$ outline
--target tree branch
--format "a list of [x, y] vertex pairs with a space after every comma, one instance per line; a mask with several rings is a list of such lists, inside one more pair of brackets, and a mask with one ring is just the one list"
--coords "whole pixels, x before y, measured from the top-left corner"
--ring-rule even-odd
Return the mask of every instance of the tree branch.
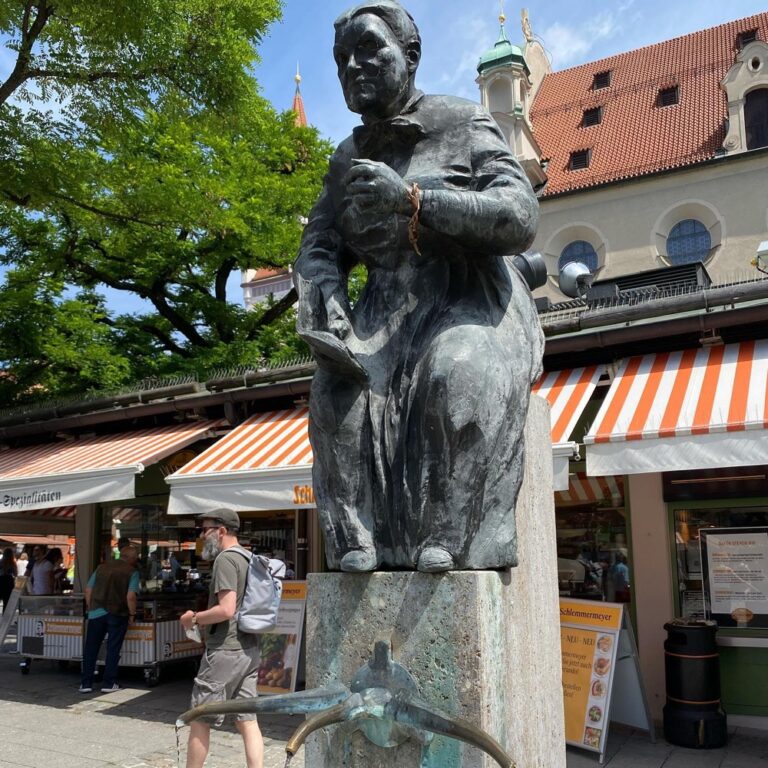
[[296, 289], [292, 288], [287, 294], [274, 305], [265, 311], [250, 329], [247, 336], [248, 340], [254, 340], [258, 335], [261, 329], [275, 321], [291, 308], [298, 298]]
[[193, 355], [189, 350], [177, 344], [170, 335], [161, 329], [149, 323], [143, 323], [139, 326], [142, 330], [158, 339], [165, 349], [170, 352], [174, 353], [186, 359], [190, 359]]
[[[54, 14], [54, 8], [48, 5], [47, 0], [25, 0], [21, 32], [21, 43], [14, 68], [6, 80], [0, 86], [0, 107], [4, 104], [17, 89], [27, 80], [31, 78], [29, 66], [31, 59], [31, 53], [33, 46], [49, 19]], [[30, 27], [29, 23], [33, 7], [37, 7], [37, 13]]]
[[237, 263], [235, 259], [230, 257], [224, 260], [217, 270], [215, 281], [215, 289], [214, 294], [217, 301], [222, 302], [226, 302], [226, 287], [229, 276]]
[[134, 216], [123, 214], [119, 214], [104, 210], [83, 202], [77, 200], [67, 195], [50, 191], [47, 193], [53, 198], [67, 202], [81, 209], [109, 219], [123, 223], [133, 223], [159, 230], [163, 225], [159, 223], [149, 222]]
[[204, 348], [210, 348], [212, 344], [200, 334], [193, 324], [168, 304], [164, 291], [164, 286], [158, 283], [147, 297], [157, 310], [160, 315], [165, 318], [168, 322], [194, 345]]
[[159, 68], [144, 72], [137, 72], [114, 70], [102, 70], [98, 71], [58, 69], [47, 69], [36, 68], [28, 70], [27, 78], [48, 78], [79, 83], [94, 83], [105, 79], [114, 80], [137, 81], [146, 80], [154, 76], [163, 75], [165, 71]]

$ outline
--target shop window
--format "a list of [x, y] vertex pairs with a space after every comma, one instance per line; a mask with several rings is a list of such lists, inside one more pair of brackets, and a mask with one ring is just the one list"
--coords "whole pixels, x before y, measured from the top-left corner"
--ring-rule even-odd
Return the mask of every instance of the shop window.
[[610, 602], [631, 602], [631, 569], [626, 512], [623, 506], [623, 482], [619, 477], [588, 477], [582, 474], [571, 475], [569, 491], [555, 494], [559, 588], [561, 595]]
[[[706, 563], [702, 562], [706, 555], [702, 555], [701, 534], [702, 530], [717, 529], [747, 530], [768, 527], [768, 506], [725, 506], [714, 508], [679, 508], [674, 510], [673, 519], [676, 547], [677, 615], [684, 618], [701, 619], [710, 614], [711, 606], [706, 600], [704, 585]], [[755, 570], [766, 567], [752, 552], [748, 553]], [[734, 614], [739, 607], [734, 601]], [[734, 585], [738, 580], [738, 573], [733, 580]]]
[[594, 248], [588, 241], [578, 240], [570, 243], [565, 247], [561, 253], [558, 263], [558, 271], [561, 272], [564, 267], [569, 263], [576, 262], [583, 264], [593, 273], [597, 271], [599, 263], [598, 256]]
[[744, 116], [745, 120], [747, 149], [750, 150], [768, 146], [768, 88], [759, 88], [747, 94], [744, 105]]
[[142, 587], [142, 592], [179, 592], [194, 591], [209, 573], [210, 565], [201, 560], [197, 546], [197, 534], [194, 521], [167, 515], [164, 504], [138, 504], [131, 506], [105, 506], [103, 513], [100, 556], [102, 560], [119, 556], [119, 549], [125, 544], [131, 544], [139, 550], [139, 568]]
[[670, 231], [666, 241], [666, 252], [669, 262], [674, 265], [687, 264], [704, 261], [708, 258], [711, 247], [711, 236], [705, 225], [697, 219], [686, 219], [676, 224]]

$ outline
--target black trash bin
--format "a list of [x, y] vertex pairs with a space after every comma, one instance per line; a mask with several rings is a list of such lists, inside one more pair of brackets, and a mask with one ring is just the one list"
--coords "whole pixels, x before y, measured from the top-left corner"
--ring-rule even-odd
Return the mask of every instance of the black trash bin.
[[663, 713], [665, 739], [671, 744], [691, 748], [717, 748], [725, 746], [727, 739], [727, 719], [720, 700], [719, 654], [716, 642], [717, 623], [710, 621], [677, 619], [664, 625], [667, 635], [665, 643], [666, 703]]

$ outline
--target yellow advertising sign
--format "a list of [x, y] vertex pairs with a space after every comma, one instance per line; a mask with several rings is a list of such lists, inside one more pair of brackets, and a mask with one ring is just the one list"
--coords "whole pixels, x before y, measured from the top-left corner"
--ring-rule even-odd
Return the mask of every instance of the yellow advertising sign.
[[609, 715], [608, 710], [623, 612], [623, 605], [584, 600], [560, 599], [562, 667], [566, 742], [571, 744], [602, 753], [607, 739]]
[[304, 581], [283, 581], [283, 589], [281, 597], [282, 600], [306, 600], [307, 592], [307, 583]]
[[568, 624], [574, 626], [580, 626], [591, 629], [603, 629], [617, 632], [621, 629], [622, 611], [622, 605], [595, 601], [560, 598], [560, 618], [561, 624]]

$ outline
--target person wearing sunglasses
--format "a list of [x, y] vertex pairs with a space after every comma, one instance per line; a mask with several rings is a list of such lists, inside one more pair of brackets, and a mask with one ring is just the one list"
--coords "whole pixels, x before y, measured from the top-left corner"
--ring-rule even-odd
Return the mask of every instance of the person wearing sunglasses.
[[[245, 591], [249, 562], [233, 548], [238, 547], [239, 516], [234, 510], [220, 509], [199, 515], [200, 526], [197, 533], [202, 540], [202, 558], [213, 562], [207, 610], [197, 612], [188, 611], [179, 618], [185, 630], [200, 626], [205, 649], [194, 684], [191, 699], [191, 708], [212, 702], [257, 696], [258, 669], [260, 661], [259, 636], [240, 632], [237, 627], [236, 615]], [[216, 716], [207, 721], [202, 719], [191, 722], [188, 744], [186, 768], [202, 768], [209, 750], [211, 725], [221, 727], [225, 716]], [[236, 726], [243, 738], [248, 768], [263, 768], [264, 743], [255, 714], [237, 715]]]

